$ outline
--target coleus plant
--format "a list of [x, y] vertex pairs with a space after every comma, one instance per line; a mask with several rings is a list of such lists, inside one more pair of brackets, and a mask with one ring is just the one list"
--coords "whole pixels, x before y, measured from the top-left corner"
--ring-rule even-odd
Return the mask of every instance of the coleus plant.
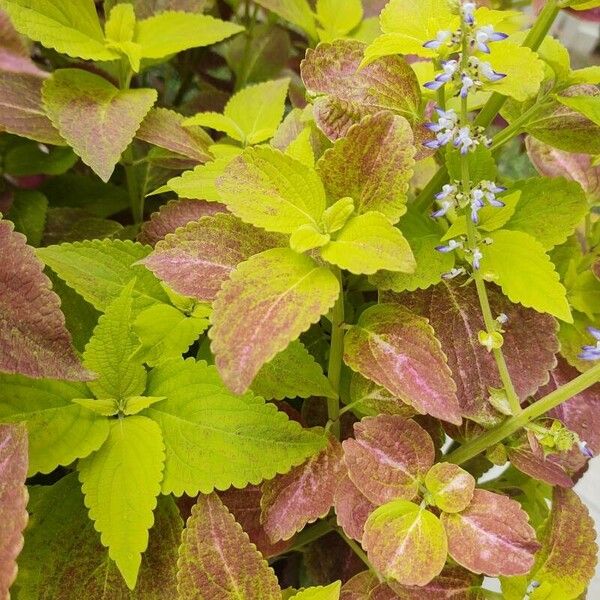
[[[524, 2], [304, 0], [0, 0], [0, 208], [0, 596], [20, 598], [123, 598], [355, 600], [440, 599], [583, 599], [596, 565], [595, 531], [587, 509], [572, 489], [600, 448], [600, 170], [600, 68], [572, 69], [567, 49], [548, 33], [560, 10], [598, 9], [598, 0], [548, 0], [532, 23], [518, 9]], [[494, 592], [483, 577], [498, 578], [503, 593]]]

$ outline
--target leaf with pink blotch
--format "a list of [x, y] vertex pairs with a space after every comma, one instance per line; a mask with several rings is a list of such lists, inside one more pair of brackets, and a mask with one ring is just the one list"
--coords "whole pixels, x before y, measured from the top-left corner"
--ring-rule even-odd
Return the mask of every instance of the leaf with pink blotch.
[[[478, 341], [476, 334], [485, 327], [476, 290], [474, 284], [464, 285], [460, 282], [443, 282], [436, 286], [409, 294], [384, 293], [382, 301], [397, 302], [429, 320], [445, 354], [458, 389], [457, 393], [462, 415], [485, 425], [496, 423], [501, 417], [488, 401], [490, 394], [489, 388], [502, 388], [495, 359]], [[503, 313], [509, 318], [505, 326], [503, 351], [511, 377], [517, 393], [522, 400], [535, 393], [539, 387], [548, 381], [548, 374], [556, 365], [555, 355], [559, 348], [556, 320], [552, 317], [512, 303], [504, 296], [496, 286], [489, 284], [487, 288], [493, 316]]]
[[41, 77], [47, 75], [31, 60], [29, 51], [22, 37], [14, 28], [8, 16], [5, 12], [0, 10], [0, 71], [6, 72], [23, 73], [27, 73]]
[[185, 199], [181, 200], [172, 200], [161, 206], [158, 211], [152, 214], [149, 220], [142, 224], [138, 238], [139, 242], [153, 247], [170, 233], [174, 233], [178, 228], [183, 227], [192, 221], [197, 221], [203, 217], [210, 216], [226, 211], [225, 207], [219, 203], [197, 200]]
[[260, 520], [261, 510], [262, 486], [256, 485], [249, 485], [242, 489], [231, 488], [223, 492], [218, 492], [221, 499], [249, 537], [252, 542], [266, 559], [285, 551], [290, 544], [288, 541], [280, 541], [274, 544], [270, 540]]
[[198, 163], [204, 163], [212, 159], [209, 148], [213, 141], [204, 130], [199, 127], [184, 127], [180, 124], [185, 120], [184, 116], [174, 111], [163, 108], [154, 108], [148, 113], [142, 122], [136, 134], [136, 138], [151, 144], [191, 159]]
[[456, 389], [446, 357], [427, 320], [396, 304], [381, 304], [370, 307], [361, 315], [357, 324], [348, 331], [345, 340], [344, 361], [355, 371], [377, 383], [412, 406], [421, 414], [429, 414], [437, 418], [456, 424], [461, 422], [460, 408], [456, 396]]
[[17, 567], [16, 560], [23, 546], [23, 537], [22, 533], [28, 521], [28, 514], [26, 509], [28, 497], [27, 489], [25, 485], [28, 465], [28, 452], [27, 431], [24, 425], [18, 424], [0, 425], [0, 598], [5, 599], [10, 598], [9, 589], [17, 574]]
[[235, 600], [241, 598], [261, 598], [261, 600], [281, 600], [281, 591], [274, 573], [217, 495], [214, 493], [210, 495], [200, 495], [184, 530], [178, 563], [179, 571], [177, 576], [179, 596], [188, 600]]
[[342, 528], [347, 536], [361, 542], [364, 531], [364, 526], [369, 516], [376, 507], [356, 486], [347, 474], [340, 481], [336, 490], [334, 500], [334, 505], [338, 523]]
[[359, 69], [367, 44], [354, 40], [338, 40], [332, 43], [322, 43], [315, 49], [309, 49], [301, 65], [301, 75], [307, 90], [312, 97], [316, 97], [314, 104], [314, 115], [318, 126], [332, 141], [346, 135], [350, 127], [367, 115], [386, 110], [402, 116], [412, 123], [419, 119], [421, 94], [419, 85], [414, 72], [402, 57], [392, 56], [379, 59], [364, 68]]
[[279, 235], [262, 231], [244, 223], [231, 214], [223, 213], [190, 222], [158, 242], [153, 252], [142, 263], [159, 278], [180, 294], [209, 302], [214, 300], [222, 285], [239, 264], [254, 255], [284, 243]]
[[425, 586], [441, 573], [447, 559], [448, 545], [445, 531], [438, 517], [423, 507], [405, 500], [397, 499], [381, 506], [372, 513], [367, 521], [362, 543], [374, 568], [387, 579], [391, 579], [405, 586]]
[[525, 574], [530, 571], [534, 563], [534, 555], [540, 546], [536, 539], [534, 530], [528, 522], [528, 517], [517, 501], [502, 495], [478, 489], [474, 493], [473, 500], [466, 510], [459, 513], [442, 513], [441, 519], [447, 534], [449, 554], [459, 564], [475, 573], [482, 573], [493, 577], [501, 575], [508, 576]]
[[336, 277], [331, 271], [308, 256], [299, 254], [288, 248], [276, 248], [261, 253], [240, 264], [221, 288], [213, 305], [212, 326], [209, 335], [216, 365], [225, 384], [235, 393], [242, 393], [247, 389], [262, 366], [273, 358], [333, 307], [340, 293], [340, 286]]
[[376, 417], [368, 417], [354, 425], [355, 438], [348, 439], [343, 442], [344, 458], [350, 478], [357, 488], [376, 506], [397, 498], [412, 500], [418, 494], [420, 478], [425, 475], [434, 463], [435, 451], [432, 439], [426, 431], [413, 420], [393, 415], [380, 415]]
[[391, 222], [397, 222], [406, 211], [408, 186], [413, 174], [415, 148], [413, 134], [409, 122], [404, 118], [388, 112], [380, 112], [366, 117], [348, 130], [346, 137], [337, 140], [332, 148], [325, 152], [317, 164], [317, 169], [320, 175], [331, 203], [341, 198], [352, 197], [358, 215], [370, 211], [377, 211], [386, 215]]
[[457, 465], [443, 462], [434, 465], [427, 473], [425, 477], [424, 482], [433, 504], [443, 511], [452, 513], [464, 510], [470, 503], [473, 497], [476, 482], [474, 477], [469, 473]]
[[289, 472], [264, 483], [261, 504], [261, 522], [272, 542], [289, 539], [303, 529], [305, 525], [326, 516], [334, 503], [334, 495], [340, 479], [344, 474], [343, 455], [342, 447], [338, 440], [330, 435], [326, 448]]
[[0, 304], [0, 372], [25, 375], [32, 378], [48, 378], [75, 381], [88, 381], [94, 376], [83, 367], [71, 343], [71, 337], [65, 326], [65, 320], [60, 308], [60, 299], [51, 289], [50, 281], [43, 272], [43, 265], [36, 257], [33, 249], [27, 245], [25, 236], [13, 231], [14, 227], [10, 221], [0, 220]]

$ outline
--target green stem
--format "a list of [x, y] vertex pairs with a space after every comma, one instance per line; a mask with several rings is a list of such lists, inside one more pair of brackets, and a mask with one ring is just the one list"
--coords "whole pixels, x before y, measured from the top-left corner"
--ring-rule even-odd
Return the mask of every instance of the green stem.
[[335, 273], [339, 282], [340, 292], [339, 296], [332, 310], [331, 317], [331, 340], [330, 353], [328, 367], [328, 377], [333, 389], [337, 393], [337, 398], [328, 398], [327, 402], [328, 414], [328, 418], [332, 424], [331, 429], [335, 436], [339, 439], [340, 435], [340, 401], [339, 401], [344, 342], [345, 331], [343, 327], [344, 323], [344, 289], [340, 270], [338, 268]]
[[600, 381], [600, 362], [586, 372], [532, 404], [519, 414], [509, 418], [504, 422], [446, 456], [444, 460], [457, 464], [462, 464], [497, 444], [518, 431], [534, 420], [544, 415], [564, 402]]
[[302, 549], [305, 546], [319, 539], [329, 533], [335, 530], [334, 524], [329, 520], [321, 520], [311, 526], [305, 528], [294, 537], [293, 544], [290, 548], [286, 548], [285, 552], [298, 551]]

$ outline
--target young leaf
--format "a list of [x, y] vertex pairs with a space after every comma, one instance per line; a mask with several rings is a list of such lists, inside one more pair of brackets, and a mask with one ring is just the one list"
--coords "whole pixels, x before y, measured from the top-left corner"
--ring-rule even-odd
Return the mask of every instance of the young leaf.
[[373, 565], [384, 577], [392, 579], [404, 585], [413, 585], [424, 586], [441, 573], [446, 561], [448, 550], [448, 545], [444, 529], [438, 517], [425, 509], [405, 500], [393, 500], [375, 510], [370, 516], [366, 524], [363, 544]]
[[57, 598], [82, 598], [144, 600], [156, 600], [176, 597], [176, 565], [182, 530], [182, 521], [177, 507], [171, 498], [159, 497], [147, 550], [144, 554], [136, 588], [133, 592], [128, 589], [114, 562], [108, 558], [108, 551], [100, 542], [100, 536], [89, 518], [76, 474], [72, 472], [50, 487], [33, 487], [30, 508], [34, 515], [28, 529], [24, 548], [19, 559], [19, 571], [16, 585], [20, 596], [28, 598], [40, 598], [47, 596]]
[[285, 20], [305, 31], [311, 39], [317, 39], [317, 34], [315, 20], [308, 0], [257, 0], [257, 4], [273, 12]]
[[119, 58], [119, 54], [106, 46], [104, 37], [93, 0], [71, 0], [67, 3], [58, 5], [51, 0], [1, 0], [0, 7], [8, 13], [15, 28], [21, 33], [45, 46], [56, 50], [71, 57], [97, 61], [111, 61]]
[[290, 600], [340, 600], [341, 582], [337, 581], [327, 586], [312, 587], [302, 590], [291, 597]]
[[408, 185], [413, 174], [414, 156], [413, 135], [410, 125], [406, 119], [388, 112], [379, 112], [374, 115], [365, 117], [360, 123], [351, 127], [344, 138], [337, 140], [332, 149], [328, 150], [319, 161], [317, 169], [323, 180], [330, 202], [345, 197], [351, 197], [359, 214], [371, 211], [378, 211], [395, 223], [406, 211]]
[[238, 598], [273, 600], [281, 600], [281, 591], [276, 576], [223, 503], [215, 493], [207, 496], [200, 495], [185, 529], [179, 553], [178, 591], [180, 597], [192, 600], [234, 600]]
[[270, 248], [287, 244], [285, 238], [279, 235], [265, 232], [243, 222], [231, 214], [218, 214], [188, 224], [158, 243], [154, 251], [143, 262], [158, 278], [165, 282], [176, 292], [203, 301], [210, 302], [214, 300], [222, 285], [240, 263]]
[[419, 479], [427, 473], [434, 461], [434, 448], [432, 440], [426, 431], [413, 420], [394, 415], [380, 415], [376, 417], [368, 417], [354, 424], [355, 439], [349, 438], [343, 442], [344, 457], [350, 479], [366, 498], [377, 506], [398, 498], [411, 501], [417, 495], [419, 488]]
[[2, 598], [10, 598], [9, 590], [17, 574], [16, 560], [23, 545], [23, 537], [22, 533], [28, 521], [28, 514], [26, 509], [28, 496], [25, 482], [27, 475], [28, 445], [26, 428], [19, 424], [0, 425], [0, 594]]
[[345, 470], [342, 460], [343, 456], [342, 447], [334, 436], [329, 435], [327, 446], [303, 464], [296, 467], [289, 472], [264, 483], [261, 504], [261, 522], [272, 542], [289, 539], [308, 524], [326, 516], [334, 503], [334, 495], [339, 481]]
[[60, 465], [67, 466], [77, 459], [85, 457], [99, 448], [108, 436], [109, 429], [107, 420], [72, 402], [73, 399], [89, 397], [90, 393], [84, 384], [49, 380], [34, 380], [16, 375], [0, 375], [0, 422], [24, 422], [29, 434], [29, 476], [39, 473], [50, 473]]
[[374, 274], [370, 279], [379, 289], [399, 292], [404, 291], [413, 291], [417, 289], [425, 289], [442, 279], [442, 274], [450, 271], [454, 265], [454, 253], [443, 253], [435, 251], [435, 248], [441, 244], [442, 233], [435, 221], [413, 210], [409, 210], [407, 214], [400, 220], [398, 227], [405, 237], [411, 248], [416, 261], [416, 270], [412, 273], [407, 273], [384, 271]]
[[62, 69], [54, 72], [53, 76], [44, 82], [43, 91], [43, 101], [48, 115], [56, 128], [77, 154], [105, 183], [109, 180], [122, 154], [130, 144], [144, 118], [157, 100], [156, 90], [146, 89], [120, 90], [98, 75], [79, 69]]
[[332, 41], [336, 39], [344, 37], [360, 24], [363, 16], [363, 9], [361, 0], [318, 0], [316, 6], [316, 16], [322, 27], [318, 29], [319, 37], [321, 41]]
[[240, 264], [229, 280], [224, 284], [215, 301], [212, 322], [213, 326], [209, 333], [217, 367], [226, 384], [235, 392], [241, 393], [247, 389], [262, 366], [271, 360], [332, 307], [340, 294], [339, 282], [333, 273], [307, 256], [297, 254], [290, 249], [276, 248], [259, 254]]
[[461, 565], [475, 573], [483, 573], [490, 576], [508, 575], [518, 575], [528, 573], [533, 566], [535, 553], [540, 547], [535, 538], [535, 532], [528, 522], [528, 517], [516, 501], [498, 494], [479, 489], [474, 492], [473, 500], [467, 509], [459, 513], [442, 513], [441, 519], [448, 537], [448, 547], [451, 557]]
[[469, 505], [472, 499], [476, 483], [475, 478], [469, 473], [460, 467], [450, 463], [436, 463], [427, 473], [424, 480], [426, 488], [430, 494], [434, 504], [442, 511], [453, 513], [462, 511]]
[[248, 86], [233, 96], [226, 105], [222, 116], [215, 113], [201, 113], [186, 120], [184, 125], [189, 126], [198, 125], [213, 128], [224, 132], [234, 139], [245, 144], [257, 144], [273, 137], [283, 117], [290, 79], [282, 79]]
[[132, 280], [124, 289], [120, 296], [107, 307], [105, 314], [101, 316], [95, 329], [93, 335], [84, 352], [84, 364], [93, 371], [99, 375], [98, 379], [87, 384], [97, 398], [112, 398], [121, 399], [143, 393], [146, 381], [146, 373], [141, 360], [130, 358], [139, 343], [131, 328], [133, 300], [132, 292], [135, 281]]
[[[512, 302], [518, 302], [524, 306], [533, 308], [539, 312], [551, 314], [564, 321], [572, 324], [573, 320], [566, 296], [566, 290], [561, 283], [553, 265], [541, 244], [528, 234], [520, 231], [498, 230], [490, 234], [491, 244], [484, 247], [481, 265], [482, 272], [487, 276], [494, 277], [504, 292]], [[520, 265], [518, 270], [513, 268], [515, 261]]]
[[292, 234], [298, 227], [307, 224], [318, 226], [326, 205], [325, 193], [322, 182], [314, 170], [272, 148], [265, 147], [247, 148], [242, 155], [229, 164], [224, 173], [217, 181], [217, 189], [222, 202], [237, 216], [246, 222], [269, 231]]
[[[502, 385], [493, 356], [475, 340], [476, 332], [485, 329], [475, 286], [458, 283], [443, 282], [427, 290], [398, 296], [387, 294], [382, 299], [387, 302], [397, 302], [429, 320], [446, 356], [457, 387], [457, 395], [463, 416], [484, 424], [493, 424], [497, 419], [497, 414], [488, 402], [490, 388], [500, 388]], [[559, 349], [556, 321], [551, 317], [509, 302], [496, 286], [486, 285], [493, 315], [507, 314], [508, 321], [505, 327], [503, 351], [511, 377], [517, 393], [522, 400], [536, 392], [547, 380], [549, 371], [553, 369], [556, 363], [555, 355]]]
[[60, 299], [51, 289], [51, 283], [43, 273], [43, 265], [36, 257], [32, 248], [26, 245], [26, 239], [22, 234], [13, 232], [13, 223], [0, 219], [0, 251], [2, 258], [0, 265], [0, 284], [2, 291], [0, 298], [0, 371], [8, 373], [19, 373], [35, 378], [53, 378], [74, 381], [86, 381], [94, 376], [82, 366], [71, 344], [71, 337], [65, 326], [65, 320], [60, 308]]
[[[533, 478], [544, 482], [552, 486], [556, 485], [569, 488], [574, 486], [572, 478], [561, 463], [565, 462], [560, 454], [552, 454], [545, 457], [543, 449], [540, 446], [539, 442], [535, 441], [535, 452], [530, 442], [526, 439], [523, 443], [515, 447], [508, 448], [508, 459], [515, 468]], [[579, 454], [579, 449], [575, 451]]]
[[0, 128], [10, 133], [44, 143], [59, 145], [66, 144], [46, 114], [42, 105], [42, 88], [45, 78], [27, 73], [16, 73], [0, 71]]
[[361, 316], [357, 325], [350, 329], [345, 338], [344, 362], [355, 371], [383, 386], [389, 391], [409, 404], [422, 414], [428, 414], [456, 424], [461, 422], [460, 409], [456, 395], [456, 390], [447, 361], [433, 330], [426, 320], [401, 307], [390, 304], [382, 304], [367, 309]]
[[108, 547], [110, 556], [116, 563], [129, 589], [134, 589], [141, 563], [141, 554], [148, 548], [148, 532], [154, 521], [153, 513], [159, 492], [165, 456], [160, 427], [148, 417], [130, 416], [112, 422], [109, 437], [98, 451], [78, 463], [79, 475], [89, 514], [101, 536], [102, 544]]
[[213, 143], [211, 138], [201, 128], [183, 127], [184, 116], [164, 108], [156, 108], [150, 110], [144, 119], [135, 135], [136, 138], [159, 147], [189, 158], [199, 163], [207, 162], [212, 159], [208, 147]]
[[223, 40], [242, 31], [243, 27], [237, 24], [223, 21], [206, 15], [187, 12], [167, 11], [137, 22], [135, 41], [141, 47], [140, 52], [141, 58], [158, 59], [192, 48], [210, 45]]
[[325, 397], [332, 398], [338, 397], [321, 367], [300, 341], [296, 340], [288, 345], [286, 349], [278, 354], [261, 368], [251, 384], [251, 388], [254, 393], [268, 400], [274, 399], [293, 398]]
[[181, 198], [188, 199], [197, 199], [212, 202], [221, 202], [221, 198], [216, 186], [216, 181], [223, 173], [228, 166], [236, 156], [228, 156], [219, 158], [205, 164], [196, 167], [191, 171], [186, 171], [179, 177], [170, 179], [167, 183], [167, 187], [174, 192]]
[[73, 289], [98, 310], [103, 311], [120, 295], [125, 287], [135, 278], [136, 282], [133, 290], [134, 302], [136, 309], [144, 308], [156, 302], [169, 302], [169, 298], [155, 277], [145, 268], [136, 264], [150, 253], [150, 248], [130, 241], [112, 240], [91, 240], [82, 242], [69, 243], [37, 249], [37, 253], [44, 263], [48, 266]]
[[347, 474], [340, 481], [336, 490], [334, 498], [334, 503], [337, 521], [344, 531], [347, 536], [361, 542], [364, 531], [364, 526], [370, 514], [375, 510], [376, 506], [368, 500], [355, 485]]
[[387, 110], [404, 117], [412, 124], [419, 120], [421, 95], [419, 83], [414, 72], [402, 58], [396, 56], [383, 58], [364, 68], [359, 69], [366, 45], [361, 42], [353, 40], [338, 40], [331, 44], [323, 43], [313, 50], [309, 49], [304, 60], [301, 64], [301, 75], [308, 92], [316, 98], [314, 105], [314, 115], [318, 126], [330, 139], [335, 140], [345, 136], [352, 125], [359, 122], [364, 116]]
[[[326, 440], [322, 435], [303, 430], [299, 424], [291, 421], [272, 404], [266, 404], [263, 399], [248, 393], [242, 396], [232, 394], [222, 383], [215, 368], [188, 359], [172, 361], [153, 370], [149, 376], [147, 394], [168, 399], [149, 408], [148, 413], [161, 427], [166, 448], [165, 472], [162, 487], [163, 493], [195, 495], [199, 492], [209, 493], [216, 489], [223, 490], [233, 485], [241, 489], [249, 483], [256, 484], [277, 474], [286, 472], [323, 448]], [[223, 462], [224, 454], [231, 458]]]

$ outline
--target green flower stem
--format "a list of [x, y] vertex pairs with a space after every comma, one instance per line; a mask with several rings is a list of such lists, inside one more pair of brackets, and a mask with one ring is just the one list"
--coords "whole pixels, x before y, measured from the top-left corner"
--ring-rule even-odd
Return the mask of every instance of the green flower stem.
[[[495, 347], [492, 351], [502, 383], [508, 398], [512, 414], [517, 416], [521, 411], [520, 401], [513, 385], [502, 350]], [[496, 330], [495, 320], [492, 314], [484, 281], [479, 270], [473, 268], [473, 278], [475, 282], [480, 305], [488, 334], [493, 334]], [[461, 154], [462, 191], [465, 197], [469, 197], [471, 192], [471, 181], [469, 167], [468, 156]], [[476, 226], [468, 214], [466, 214], [468, 246], [472, 253], [477, 247], [477, 235]], [[462, 26], [463, 31], [461, 71], [467, 67], [468, 58], [467, 35], [467, 27], [463, 20]], [[464, 97], [461, 103], [461, 126], [470, 125], [468, 113], [468, 98]]]
[[[536, 51], [548, 33], [560, 10], [557, 0], [548, 0], [522, 45]], [[446, 168], [442, 166], [429, 183], [421, 192], [413, 203], [417, 210], [424, 211], [431, 205], [435, 194], [448, 180]], [[508, 98], [494, 92], [480, 112], [474, 122], [476, 126], [486, 127], [490, 125]], [[511, 131], [511, 137], [519, 134], [521, 130], [515, 129]], [[511, 138], [507, 138], [501, 142], [506, 143]]]
[[340, 290], [340, 294], [332, 310], [331, 317], [331, 340], [330, 353], [328, 367], [328, 378], [338, 397], [327, 399], [328, 416], [333, 434], [339, 439], [340, 435], [340, 402], [339, 398], [345, 334], [344, 326], [344, 289], [340, 270], [337, 268], [335, 273], [339, 282]]
[[496, 427], [491, 429], [479, 437], [465, 444], [444, 458], [447, 461], [456, 464], [462, 464], [501, 442], [527, 425], [532, 421], [544, 415], [551, 410], [600, 381], [600, 362], [589, 370], [529, 406], [518, 415], [509, 418]]

